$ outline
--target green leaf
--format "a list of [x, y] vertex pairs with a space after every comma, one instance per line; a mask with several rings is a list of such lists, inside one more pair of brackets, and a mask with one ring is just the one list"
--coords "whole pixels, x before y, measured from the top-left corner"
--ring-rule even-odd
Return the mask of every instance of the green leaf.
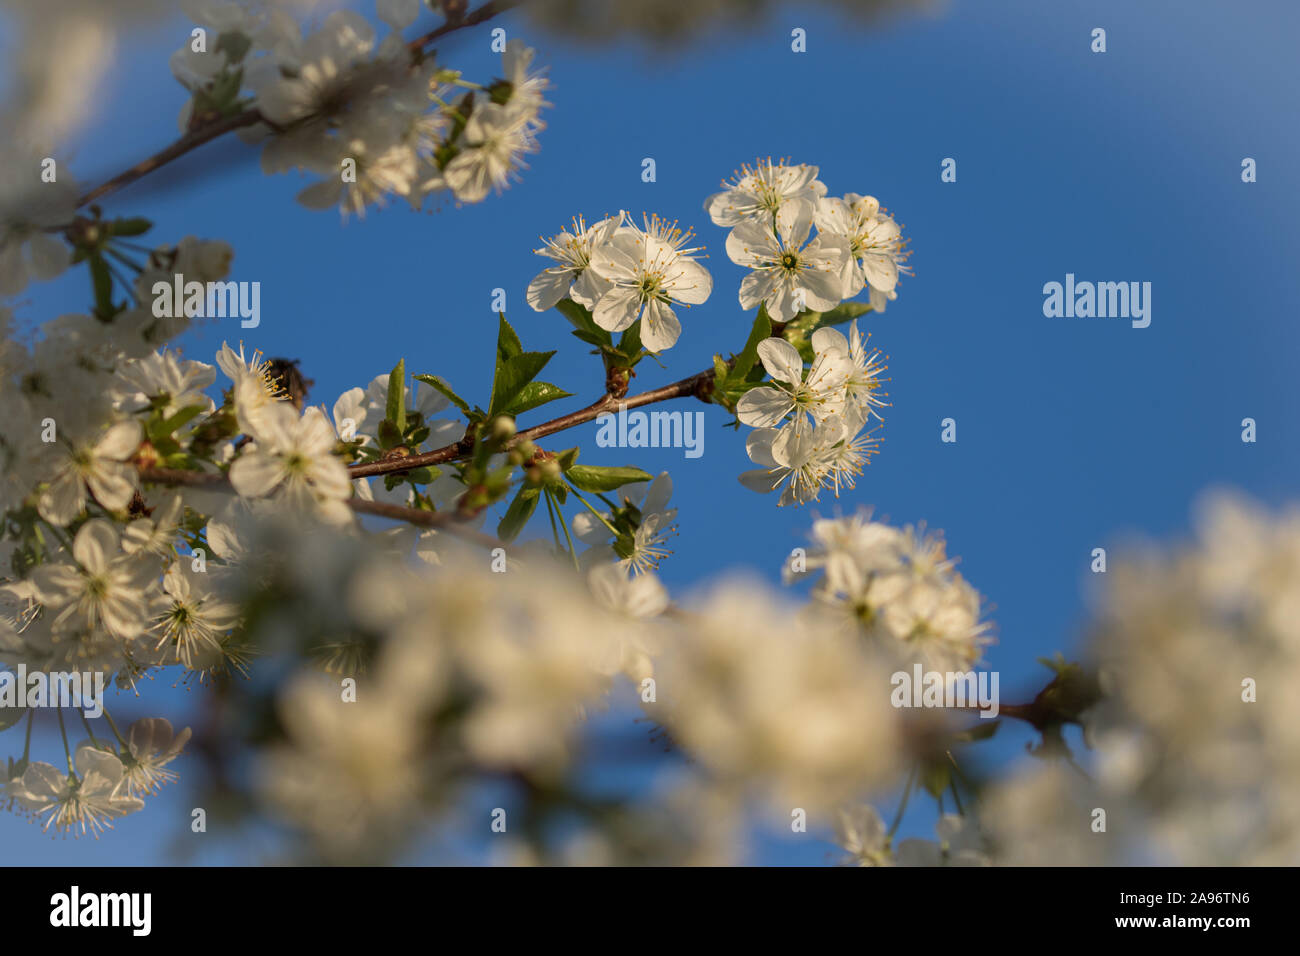
[[652, 480], [652, 476], [639, 468], [631, 467], [574, 465], [566, 471], [566, 476], [573, 485], [582, 491], [601, 492], [613, 490], [627, 483]]
[[401, 444], [403, 439], [403, 434], [394, 425], [390, 420], [385, 419], [378, 425], [378, 438], [381, 447], [386, 450]]
[[548, 352], [523, 352], [498, 362], [494, 380], [489, 410], [489, 415], [494, 416], [500, 414], [514, 402], [525, 386], [536, 377], [556, 352]]
[[387, 392], [386, 417], [400, 435], [404, 435], [406, 428], [406, 399], [405, 370], [404, 359], [401, 359], [390, 373]]
[[504, 314], [499, 314], [500, 321], [498, 334], [496, 364], [492, 392], [489, 404], [489, 415], [501, 414], [514, 403], [524, 387], [532, 381], [556, 352], [525, 352], [517, 335], [507, 321]]
[[155, 435], [160, 437], [172, 435], [175, 431], [199, 415], [204, 413], [205, 409], [201, 406], [189, 406], [179, 410], [172, 416], [163, 420], [150, 429], [151, 436]]
[[845, 302], [821, 314], [819, 326], [842, 324], [860, 316], [871, 310], [870, 304], [855, 302]]
[[570, 299], [566, 298], [557, 303], [556, 307], [575, 328], [574, 334], [583, 340], [598, 346], [612, 346], [612, 339], [610, 333], [596, 324], [589, 310]]
[[920, 781], [927, 792], [937, 799], [948, 787], [950, 782], [951, 770], [949, 765], [936, 759], [922, 768], [920, 775]]
[[760, 306], [749, 337], [741, 353], [737, 356], [728, 379], [730, 381], [742, 381], [754, 367], [758, 358], [757, 347], [765, 339], [771, 337], [771, 324], [764, 305]]
[[632, 556], [635, 552], [635, 538], [630, 534], [625, 533], [619, 535], [613, 543], [613, 547], [619, 558], [626, 559]]
[[787, 326], [787, 330], [792, 328], [809, 333], [819, 327], [843, 324], [872, 310], [868, 303], [852, 302], [845, 302], [825, 312], [806, 311], [801, 313]]
[[816, 359], [816, 355], [810, 341], [799, 331], [792, 332], [788, 327], [785, 334], [786, 340], [795, 347], [801, 358], [805, 362], [811, 364], [815, 363]]
[[507, 542], [512, 541], [522, 530], [534, 512], [538, 504], [539, 496], [535, 487], [530, 494], [525, 494], [526, 489], [522, 489], [515, 497], [507, 509], [497, 528], [498, 537]]
[[517, 335], [505, 318], [504, 313], [499, 313], [499, 329], [497, 347], [497, 360], [498, 366], [504, 361], [512, 357], [519, 355], [523, 352], [522, 345]]
[[634, 364], [639, 360], [639, 354], [643, 348], [640, 336], [641, 324], [639, 319], [626, 329], [621, 336], [617, 349], [628, 359], [629, 363]]
[[533, 381], [524, 386], [507, 406], [501, 410], [501, 414], [515, 416], [549, 402], [571, 396], [571, 394], [550, 383]]
[[579, 329], [571, 330], [571, 334], [580, 340], [589, 344], [596, 346], [603, 351], [608, 351], [612, 350], [608, 333], [604, 333], [604, 337]]
[[406, 474], [407, 480], [414, 484], [429, 484], [442, 474], [441, 469], [435, 466], [425, 466], [412, 470]]
[[104, 321], [110, 321], [115, 311], [112, 300], [112, 277], [106, 262], [101, 254], [97, 252], [89, 257], [89, 266], [91, 273], [97, 314]]
[[132, 237], [142, 235], [152, 227], [153, 223], [148, 219], [141, 217], [115, 219], [109, 225], [109, 232], [115, 236]]
[[251, 47], [252, 39], [239, 30], [220, 33], [214, 51], [225, 53], [229, 63], [240, 63]]
[[456, 393], [452, 389], [441, 377], [428, 374], [419, 374], [412, 377], [417, 381], [422, 382], [433, 388], [449, 400], [466, 416], [470, 418], [470, 408], [467, 402]]
[[978, 724], [956, 735], [953, 739], [958, 742], [969, 743], [992, 738], [1000, 727], [1000, 719], [987, 720], [983, 720]]
[[567, 471], [573, 467], [579, 455], [580, 449], [579, 445], [574, 447], [557, 453], [555, 459], [562, 471]]

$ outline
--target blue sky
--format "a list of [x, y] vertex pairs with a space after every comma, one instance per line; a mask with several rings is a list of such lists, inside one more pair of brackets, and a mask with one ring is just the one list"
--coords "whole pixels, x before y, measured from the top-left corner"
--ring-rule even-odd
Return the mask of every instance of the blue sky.
[[[1032, 695], [1047, 674], [1033, 658], [1077, 647], [1087, 608], [1090, 550], [1139, 536], [1185, 536], [1193, 503], [1206, 487], [1235, 486], [1275, 505], [1294, 496], [1300, 446], [1294, 380], [1300, 194], [1286, 177], [1297, 161], [1296, 5], [1284, 1], [1148, 2], [951, 2], [934, 16], [902, 16], [872, 30], [796, 4], [756, 29], [719, 31], [691, 46], [662, 52], [629, 41], [598, 49], [541, 36], [517, 13], [500, 23], [537, 46], [554, 84], [541, 151], [510, 192], [477, 206], [419, 215], [400, 205], [342, 226], [336, 213], [311, 213], [292, 202], [306, 179], [262, 176], [254, 154], [232, 140], [104, 203], [108, 214], [149, 216], [159, 243], [191, 234], [228, 240], [236, 250], [232, 278], [262, 282], [262, 326], [211, 325], [186, 334], [186, 354], [208, 361], [225, 338], [302, 361], [320, 404], [390, 368], [403, 355], [410, 371], [439, 373], [472, 399], [485, 399], [496, 323], [491, 290], [507, 289], [507, 313], [527, 348], [561, 348], [544, 377], [574, 391], [573, 409], [600, 394], [599, 367], [557, 313], [535, 314], [522, 301], [525, 285], [544, 264], [530, 250], [576, 215], [650, 211], [693, 227], [709, 250], [714, 296], [683, 315], [684, 333], [661, 369], [645, 361], [633, 388], [652, 388], [708, 366], [712, 353], [740, 350], [750, 322], [735, 300], [743, 270], [729, 261], [701, 203], [741, 163], [770, 155], [818, 165], [832, 193], [873, 193], [907, 227], [915, 271], [887, 312], [861, 321], [890, 359], [891, 397], [880, 454], [852, 493], [803, 510], [780, 509], [735, 481], [749, 463], [721, 408], [683, 404], [708, 415], [704, 456], [690, 460], [674, 449], [596, 449], [592, 425], [556, 448], [583, 441], [585, 462], [671, 470], [682, 531], [660, 573], [678, 595], [733, 566], [777, 579], [783, 558], [802, 541], [813, 516], [868, 505], [895, 523], [922, 522], [944, 530], [966, 576], [990, 601], [999, 643], [987, 653], [1008, 702]], [[172, 139], [182, 96], [165, 63], [189, 27], [174, 20], [123, 48], [120, 67], [98, 94], [99, 118], [74, 144], [73, 171], [95, 183]], [[15, 818], [0, 818], [0, 859], [7, 862], [160, 863], [171, 840], [187, 836], [190, 795], [178, 786], [99, 841], [51, 840]], [[1043, 285], [1069, 273], [1079, 280], [1151, 282], [1152, 323], [1043, 317]], [[816, 834], [763, 838], [756, 863], [823, 863], [832, 848]], [[29, 290], [28, 318], [86, 308], [84, 276]], [[447, 42], [447, 59], [476, 79], [499, 72], [484, 31]], [[191, 707], [192, 694], [157, 684], [133, 710], [167, 712]], [[209, 832], [194, 858], [201, 862], [256, 861]], [[1028, 736], [1008, 726], [987, 750], [992, 759], [1015, 760]], [[934, 815], [919, 809], [902, 831], [926, 836]], [[1258, 183], [1240, 181], [1242, 158], [1257, 159]], [[1090, 52], [1092, 28], [1107, 29], [1107, 53]], [[940, 442], [941, 419], [957, 420], [957, 443]], [[807, 30], [807, 53], [790, 52], [792, 28]], [[1242, 418], [1258, 421], [1258, 442], [1240, 441]], [[943, 158], [957, 159], [957, 183], [940, 182]], [[656, 159], [657, 182], [641, 182], [642, 158]]]

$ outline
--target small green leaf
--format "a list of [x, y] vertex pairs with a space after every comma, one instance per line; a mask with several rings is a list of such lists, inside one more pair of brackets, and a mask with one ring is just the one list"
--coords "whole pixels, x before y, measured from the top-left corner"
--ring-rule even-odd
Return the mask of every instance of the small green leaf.
[[652, 476], [644, 471], [634, 467], [602, 466], [592, 466], [574, 465], [566, 471], [566, 476], [571, 483], [581, 491], [602, 492], [613, 490], [627, 483], [652, 480]]
[[225, 53], [228, 63], [239, 63], [244, 57], [252, 46], [252, 40], [240, 30], [220, 33], [215, 48], [215, 52]]
[[969, 743], [992, 738], [1000, 727], [1000, 719], [983, 720], [978, 724], [956, 735], [953, 739], [958, 742]]
[[499, 328], [497, 348], [497, 360], [498, 366], [504, 361], [523, 352], [522, 345], [517, 335], [506, 319], [503, 313], [499, 313]]
[[489, 414], [493, 416], [500, 414], [515, 401], [524, 387], [536, 377], [556, 352], [548, 352], [522, 352], [498, 363], [494, 380], [489, 410]]
[[617, 349], [626, 357], [629, 363], [634, 365], [639, 360], [642, 349], [642, 344], [640, 336], [641, 324], [639, 319], [626, 329], [621, 336]]
[[378, 437], [381, 447], [386, 450], [397, 446], [401, 444], [403, 439], [403, 435], [390, 420], [384, 419], [378, 426]]
[[557, 463], [562, 471], [567, 471], [573, 467], [579, 455], [580, 447], [576, 446], [574, 447], [557, 453], [555, 459]]
[[844, 302], [822, 314], [817, 326], [826, 326], [846, 323], [870, 311], [872, 307], [868, 303], [852, 302]]
[[515, 400], [523, 388], [536, 376], [556, 352], [524, 352], [518, 337], [503, 315], [499, 314], [500, 319], [493, 387], [489, 403], [489, 415], [494, 416], [503, 413]]
[[920, 780], [926, 791], [937, 799], [949, 786], [951, 774], [951, 769], [948, 764], [935, 760], [922, 768], [920, 775]]
[[571, 396], [571, 394], [550, 383], [533, 381], [524, 386], [510, 403], [499, 412], [502, 414], [515, 416], [549, 402]]
[[429, 484], [442, 474], [442, 470], [435, 466], [425, 466], [412, 470], [406, 474], [407, 480], [414, 484]]
[[387, 392], [386, 417], [400, 435], [404, 435], [406, 428], [406, 399], [405, 370], [404, 359], [401, 359], [390, 373]]
[[575, 328], [575, 335], [592, 344], [608, 346], [612, 345], [612, 339], [610, 333], [596, 324], [589, 310], [570, 299], [566, 298], [557, 303], [556, 307]]
[[816, 354], [808, 338], [804, 337], [803, 333], [795, 331], [792, 336], [788, 328], [784, 337], [793, 345], [803, 361], [810, 364], [815, 363], [816, 358]]
[[794, 329], [808, 334], [820, 327], [843, 324], [870, 311], [872, 307], [868, 303], [852, 302], [845, 302], [825, 312], [807, 311], [801, 313], [787, 325], [787, 331]]
[[571, 330], [571, 334], [578, 338], [579, 340], [598, 347], [603, 351], [612, 350], [608, 332], [602, 336], [579, 329]]
[[109, 225], [109, 231], [113, 236], [131, 237], [140, 236], [152, 228], [153, 223], [148, 219], [141, 217], [115, 219]]
[[112, 276], [106, 262], [101, 254], [97, 252], [89, 256], [89, 263], [92, 279], [96, 310], [99, 318], [104, 321], [110, 321], [115, 311], [112, 300]]
[[498, 537], [507, 542], [514, 540], [523, 529], [534, 512], [538, 505], [539, 497], [535, 488], [531, 495], [525, 495], [522, 489], [512, 501], [498, 525], [497, 532]]
[[452, 389], [441, 377], [428, 374], [419, 374], [412, 377], [417, 381], [422, 382], [433, 388], [449, 400], [466, 416], [470, 418], [470, 408], [467, 402], [456, 393]]
[[150, 429], [151, 436], [163, 437], [172, 435], [175, 431], [199, 415], [204, 413], [205, 409], [201, 406], [189, 406], [179, 410], [172, 416], [158, 423]]
[[619, 535], [613, 543], [613, 547], [619, 558], [626, 559], [632, 556], [635, 552], [635, 538], [630, 534], [625, 533]]
[[760, 306], [749, 337], [742, 351], [737, 356], [728, 379], [732, 381], [742, 381], [754, 367], [758, 357], [757, 349], [759, 344], [765, 339], [771, 337], [771, 324], [764, 304]]

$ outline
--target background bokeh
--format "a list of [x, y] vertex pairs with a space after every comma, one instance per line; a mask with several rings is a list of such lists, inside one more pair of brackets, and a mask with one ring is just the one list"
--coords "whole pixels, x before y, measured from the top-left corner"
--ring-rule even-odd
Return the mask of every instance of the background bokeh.
[[[661, 368], [643, 362], [633, 389], [655, 387], [707, 366], [713, 353], [740, 350], [751, 322], [735, 301], [743, 270], [729, 261], [701, 203], [740, 163], [770, 155], [818, 165], [832, 193], [873, 193], [907, 227], [915, 271], [886, 313], [860, 320], [891, 360], [883, 449], [853, 492], [798, 511], [743, 490], [744, 440], [718, 406], [681, 405], [708, 415], [704, 457], [687, 460], [679, 449], [596, 449], [594, 424], [553, 447], [584, 443], [584, 461], [671, 471], [681, 531], [660, 574], [676, 596], [733, 567], [773, 579], [816, 515], [868, 506], [891, 521], [943, 528], [963, 573], [990, 601], [999, 641], [986, 655], [1007, 703], [1028, 698], [1049, 675], [1033, 658], [1077, 647], [1088, 606], [1090, 550], [1140, 536], [1185, 536], [1197, 497], [1206, 487], [1236, 486], [1271, 504], [1295, 497], [1300, 451], [1296, 373], [1300, 192], [1296, 188], [1299, 7], [1287, 0], [952, 2], [865, 25], [820, 7], [789, 4], [760, 24], [727, 27], [667, 48], [627, 38], [585, 45], [540, 32], [521, 11], [494, 22], [535, 45], [554, 82], [541, 151], [509, 193], [476, 206], [415, 214], [402, 204], [349, 223], [296, 206], [292, 197], [308, 180], [260, 173], [256, 151], [228, 138], [109, 198], [106, 213], [149, 216], [157, 243], [191, 234], [230, 241], [236, 252], [231, 279], [262, 282], [262, 326], [244, 331], [231, 319], [198, 326], [179, 340], [188, 357], [209, 361], [224, 339], [301, 361], [318, 405], [394, 366], [442, 375], [471, 400], [485, 401], [496, 325], [491, 290], [507, 289], [509, 317], [528, 348], [561, 348], [544, 377], [573, 391], [572, 409], [600, 394], [600, 368], [557, 313], [532, 313], [523, 288], [544, 263], [530, 251], [577, 215], [651, 211], [694, 228], [710, 252], [714, 297], [683, 315], [684, 334]], [[172, 140], [183, 95], [166, 64], [190, 26], [177, 16], [127, 39], [107, 83], [87, 91], [95, 118], [68, 151], [76, 177], [90, 185]], [[273, 852], [253, 834], [190, 834], [185, 759], [181, 780], [98, 841], [53, 839], [14, 816], [0, 816], [0, 862], [30, 864], [261, 862]], [[1120, 319], [1044, 318], [1042, 286], [1073, 272], [1079, 280], [1152, 282], [1152, 325], [1141, 330]], [[633, 709], [617, 707], [596, 721], [618, 752], [593, 784], [634, 789], [647, 785], [658, 749]], [[807, 836], [764, 830], [756, 841], [756, 863], [823, 863], [836, 855], [823, 820]], [[84, 273], [28, 289], [19, 315], [32, 321], [87, 308]], [[179, 726], [201, 692], [152, 682], [141, 701], [118, 700], [114, 713], [169, 714]], [[483, 28], [448, 39], [441, 56], [476, 79], [500, 72]], [[1029, 735], [1009, 725], [984, 750], [992, 761], [1018, 760]], [[928, 835], [933, 813], [911, 813], [902, 835]], [[465, 859], [486, 859], [490, 838], [465, 837]], [[940, 420], [957, 420], [958, 443], [940, 443]], [[1258, 161], [1258, 183], [1241, 182], [1242, 158]], [[939, 181], [943, 158], [957, 159], [957, 183]], [[790, 52], [792, 28], [807, 30], [807, 53]], [[1107, 53], [1090, 52], [1092, 28], [1107, 30]], [[1258, 442], [1241, 442], [1242, 418], [1258, 421]], [[642, 158], [655, 158], [657, 182], [641, 182]], [[416, 846], [407, 862], [439, 862]], [[12, 730], [0, 755], [22, 748]]]

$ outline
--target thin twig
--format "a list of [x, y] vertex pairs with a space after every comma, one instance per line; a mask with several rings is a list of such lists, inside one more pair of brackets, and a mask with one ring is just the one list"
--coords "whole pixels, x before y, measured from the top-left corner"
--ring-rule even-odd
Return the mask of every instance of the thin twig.
[[490, 0], [459, 20], [449, 20], [439, 27], [426, 33], [410, 42], [407, 47], [413, 52], [423, 52], [426, 47], [435, 40], [454, 31], [477, 25], [514, 7], [522, 5], [527, 0]]
[[394, 504], [353, 498], [347, 502], [356, 513], [378, 516], [436, 530], [443, 530], [489, 549], [503, 547], [504, 543], [499, 539], [464, 526], [456, 512], [432, 512]]
[[[500, 540], [464, 526], [462, 517], [456, 512], [432, 512], [389, 503], [375, 502], [354, 497], [347, 501], [348, 506], [357, 514], [368, 514], [406, 522], [417, 526], [446, 531], [456, 536], [488, 548], [504, 546]], [[140, 479], [146, 483], [172, 486], [205, 487], [235, 493], [225, 474], [160, 468], [144, 468], [139, 470]]]
[[223, 488], [232, 491], [226, 474], [219, 472], [205, 472], [165, 468], [140, 468], [138, 476], [146, 483], [174, 486]]
[[[677, 398], [694, 396], [706, 401], [713, 382], [714, 372], [712, 368], [662, 387], [619, 399], [607, 394], [586, 407], [519, 432], [511, 442], [511, 447], [523, 441], [544, 437], [594, 420], [603, 413], [611, 413], [620, 407], [633, 408]], [[356, 478], [403, 472], [426, 466], [440, 464], [467, 457], [472, 452], [473, 442], [467, 439], [418, 455], [355, 464], [349, 467], [350, 476]]]
[[205, 125], [183, 136], [167, 147], [87, 192], [77, 202], [79, 208], [140, 179], [146, 175], [201, 146], [234, 130], [254, 125], [262, 120], [260, 112], [255, 109], [247, 109]]
[[[76, 207], [82, 207], [139, 180], [150, 173], [207, 143], [235, 130], [255, 125], [264, 120], [257, 108], [248, 108], [206, 124], [184, 135], [168, 146], [95, 187], [80, 197]], [[491, 0], [458, 21], [449, 20], [439, 27], [411, 41], [407, 47], [413, 52], [422, 53], [429, 43], [452, 32], [477, 25], [515, 6], [522, 4], [526, 0]]]

